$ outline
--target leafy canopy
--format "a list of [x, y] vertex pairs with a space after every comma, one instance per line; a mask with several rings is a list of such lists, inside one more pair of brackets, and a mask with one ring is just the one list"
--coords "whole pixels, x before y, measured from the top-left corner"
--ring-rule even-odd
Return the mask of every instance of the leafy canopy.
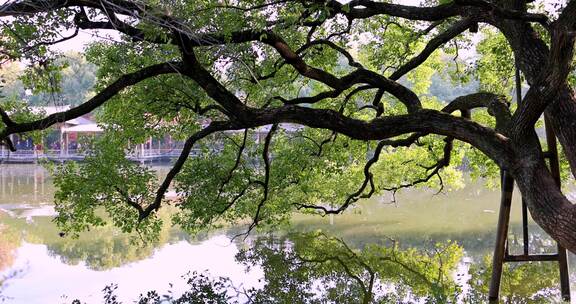
[[[74, 234], [111, 221], [125, 232], [138, 232], [147, 238], [156, 239], [163, 221], [156, 213], [162, 205], [174, 204], [178, 210], [169, 220], [191, 232], [233, 224], [247, 223], [247, 233], [257, 225], [270, 227], [287, 222], [294, 211], [323, 214], [343, 212], [360, 199], [389, 192], [393, 194], [405, 188], [423, 186], [448, 191], [462, 186], [466, 170], [474, 177], [496, 177], [498, 168], [485, 153], [501, 139], [494, 132], [510, 114], [512, 62], [505, 38], [482, 23], [476, 50], [471, 42], [477, 23], [462, 12], [469, 10], [481, 12], [482, 7], [462, 5], [451, 1], [427, 1], [429, 15], [417, 13], [418, 9], [368, 1], [364, 4], [329, 1], [273, 1], [253, 0], [224, 4], [220, 1], [65, 1], [17, 1], [4, 4], [6, 14], [14, 17], [4, 25], [0, 42], [7, 60], [18, 60], [28, 67], [19, 79], [41, 99], [61, 92], [71, 104], [88, 97], [88, 102], [62, 115], [39, 120], [21, 115], [26, 108], [14, 96], [2, 98], [0, 109], [15, 116], [3, 118], [5, 134], [42, 129], [66, 119], [93, 111], [106, 133], [89, 144], [93, 152], [82, 164], [69, 163], [51, 168], [59, 189], [56, 195], [57, 222], [64, 231]], [[126, 159], [140, 143], [166, 136], [185, 142], [183, 152], [169, 174], [159, 180], [151, 169]], [[461, 82], [473, 80], [484, 92], [467, 96], [473, 102], [484, 102], [471, 107], [443, 99], [451, 94], [429, 94], [433, 78]], [[115, 34], [91, 43], [83, 53], [90, 66], [77, 56], [66, 62], [52, 45], [72, 39], [82, 30], [103, 35], [102, 29], [113, 30]], [[91, 65], [97, 66], [93, 94], [82, 91], [91, 84]], [[172, 188], [179, 196], [176, 202], [166, 200], [165, 193]], [[479, 106], [490, 108], [474, 110], [468, 120], [456, 118]], [[462, 56], [462, 51], [478, 53], [476, 58]], [[439, 124], [426, 129], [429, 121], [440, 120]], [[449, 17], [433, 17], [444, 10]], [[390, 127], [379, 130], [380, 121]]]

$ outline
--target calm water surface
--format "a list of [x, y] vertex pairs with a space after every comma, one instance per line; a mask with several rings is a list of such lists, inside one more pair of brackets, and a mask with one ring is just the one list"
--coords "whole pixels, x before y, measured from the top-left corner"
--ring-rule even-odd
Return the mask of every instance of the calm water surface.
[[[54, 189], [49, 176], [43, 168], [35, 165], [0, 165], [0, 273], [0, 282], [5, 279], [0, 289], [0, 302], [13, 303], [67, 303], [77, 298], [90, 303], [100, 303], [102, 299], [102, 288], [111, 283], [117, 283], [119, 287], [117, 293], [122, 300], [134, 300], [140, 293], [153, 289], [160, 291], [184, 289], [183, 275], [190, 271], [207, 271], [211, 276], [228, 276], [235, 285], [247, 288], [262, 286], [263, 269], [257, 265], [248, 269], [234, 259], [240, 248], [245, 245], [229, 240], [235, 232], [227, 231], [192, 237], [174, 228], [164, 228], [157, 244], [135, 246], [129, 237], [110, 227], [95, 230], [76, 239], [58, 237], [58, 228], [51, 222], [54, 212], [52, 205]], [[397, 204], [391, 204], [388, 198], [379, 198], [361, 202], [358, 207], [340, 216], [328, 217], [296, 216], [293, 221], [293, 230], [306, 231], [320, 229], [340, 238], [353, 248], [362, 248], [369, 243], [384, 244], [394, 238], [402, 248], [413, 247], [424, 250], [433, 247], [435, 243], [452, 240], [464, 247], [465, 255], [457, 270], [465, 278], [469, 277], [466, 273], [471, 264], [482, 262], [484, 257], [492, 252], [499, 204], [499, 192], [486, 189], [477, 183], [462, 190], [438, 195], [422, 190], [407, 191], [397, 196]], [[521, 239], [519, 202], [517, 194], [511, 218], [510, 250], [518, 250]], [[554, 244], [532, 223], [529, 227], [533, 233], [530, 242], [534, 252], [549, 252], [554, 250]], [[576, 272], [571, 270], [571, 281], [576, 283]], [[573, 298], [576, 298], [576, 285], [572, 284]], [[571, 264], [576, 266], [574, 256], [570, 255]], [[540, 280], [536, 272], [534, 280]]]

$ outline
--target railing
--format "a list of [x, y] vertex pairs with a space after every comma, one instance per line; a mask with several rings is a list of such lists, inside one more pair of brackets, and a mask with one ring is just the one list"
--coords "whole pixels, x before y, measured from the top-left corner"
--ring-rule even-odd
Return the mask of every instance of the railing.
[[37, 151], [29, 150], [19, 150], [15, 152], [12, 152], [6, 149], [2, 149], [1, 153], [3, 158], [33, 158], [38, 156]]
[[[6, 149], [2, 149], [0, 152], [0, 162], [36, 162], [40, 160], [62, 161], [77, 160], [81, 160], [90, 155], [90, 151], [73, 149], [65, 150], [56, 149], [38, 150], [19, 150], [15, 152], [11, 152]], [[158, 149], [136, 150], [126, 155], [127, 158], [136, 161], [143, 162], [160, 160], [164, 160], [168, 161], [179, 157], [182, 152], [182, 148], [175, 148], [173, 149]], [[191, 156], [196, 156], [201, 154], [201, 149], [193, 149], [190, 153]]]

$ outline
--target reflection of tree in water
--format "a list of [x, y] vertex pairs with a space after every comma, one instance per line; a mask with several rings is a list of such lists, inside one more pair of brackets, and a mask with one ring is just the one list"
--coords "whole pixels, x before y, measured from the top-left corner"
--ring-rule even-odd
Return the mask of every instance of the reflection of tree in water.
[[[525, 262], [523, 263], [505, 263], [503, 269], [500, 293], [501, 299], [500, 303], [508, 304], [549, 303], [561, 303], [561, 299], [559, 287], [559, 273], [558, 262]], [[492, 269], [492, 255], [488, 254], [481, 258], [470, 266], [470, 271], [471, 278], [469, 282], [471, 291], [468, 296], [468, 302], [475, 303], [484, 301], [488, 293]], [[530, 226], [529, 247], [532, 254], [552, 253], [556, 251], [556, 243], [538, 227]], [[521, 254], [523, 245], [521, 227], [516, 227], [509, 232], [509, 244], [510, 254]]]
[[56, 233], [52, 234], [49, 238], [41, 242], [46, 244], [50, 255], [59, 257], [61, 261], [67, 264], [74, 265], [83, 262], [91, 269], [98, 270], [105, 270], [120, 266], [145, 259], [151, 256], [155, 249], [175, 239], [172, 233], [173, 230], [167, 224], [162, 228], [157, 241], [153, 242], [144, 242], [139, 239], [137, 235], [132, 235], [120, 232], [116, 227], [108, 226], [94, 228], [90, 232], [82, 234], [77, 238], [67, 237], [56, 237]]
[[[460, 290], [450, 277], [462, 255], [462, 249], [454, 243], [437, 244], [431, 251], [421, 251], [413, 249], [402, 250], [397, 247], [368, 246], [361, 250], [354, 250], [340, 240], [318, 232], [302, 234], [291, 234], [285, 237], [262, 236], [257, 238], [237, 254], [237, 260], [248, 268], [261, 267], [264, 272], [264, 288], [244, 290], [234, 287], [228, 278], [213, 279], [195, 273], [186, 277], [189, 290], [180, 297], [170, 293], [164, 297], [153, 291], [141, 296], [139, 303], [165, 303], [160, 300], [178, 303], [207, 303], [205, 299], [212, 299], [211, 303], [387, 303], [408, 303], [417, 298], [422, 298], [427, 303], [445, 303], [456, 302]], [[105, 291], [105, 298], [114, 298], [115, 286], [109, 286]]]
[[[529, 226], [529, 247], [531, 252], [540, 254], [549, 253], [553, 253], [557, 251], [556, 242], [539, 227], [535, 226]], [[515, 228], [517, 229], [511, 229], [508, 235], [508, 242], [511, 253], [515, 252], [520, 253], [522, 252], [523, 244], [522, 235], [522, 231], [520, 227]]]
[[144, 242], [135, 234], [128, 234], [111, 225], [93, 228], [88, 232], [80, 234], [77, 239], [70, 236], [59, 237], [60, 230], [54, 223], [51, 217], [45, 216], [34, 217], [33, 225], [20, 218], [2, 218], [3, 231], [0, 226], [0, 271], [12, 260], [12, 256], [6, 254], [12, 252], [20, 246], [20, 239], [23, 235], [26, 242], [46, 245], [50, 256], [57, 257], [64, 263], [74, 265], [83, 262], [90, 268], [96, 270], [104, 270], [145, 259], [151, 256], [155, 249], [169, 243], [185, 240], [192, 244], [210, 237], [210, 233], [201, 233], [191, 236], [170, 225], [170, 211], [166, 208], [159, 213], [165, 223], [160, 229], [158, 240], [151, 242]]
[[[236, 296], [230, 295], [235, 288], [229, 278], [222, 278], [214, 279], [204, 274], [194, 272], [186, 274], [182, 277], [186, 282], [189, 289], [177, 297], [171, 292], [165, 295], [161, 295], [155, 291], [149, 291], [139, 296], [138, 304], [161, 304], [165, 303], [198, 304], [219, 304], [240, 303], [234, 298], [238, 299], [241, 294], [248, 298], [247, 294], [239, 291], [235, 292]], [[116, 293], [119, 285], [112, 284], [107, 286], [103, 290], [103, 303], [110, 304], [118, 304], [123, 303], [118, 300]], [[85, 303], [75, 298], [70, 304], [80, 304]]]
[[[343, 239], [350, 247], [357, 248], [362, 248], [366, 244], [382, 244], [382, 240], [388, 237], [400, 240], [400, 248], [415, 248], [423, 250], [429, 248], [431, 244], [442, 242], [448, 239], [454, 241], [464, 248], [467, 255], [479, 260], [486, 254], [492, 254], [495, 241], [496, 231], [496, 226], [490, 227], [486, 227], [482, 230], [478, 230], [457, 232], [451, 231], [447, 232], [435, 230], [426, 232], [403, 231], [391, 233], [379, 226], [377, 222], [369, 224], [353, 222], [349, 224], [345, 223], [339, 223], [333, 226], [322, 224], [314, 224], [314, 222], [306, 222], [306, 225], [299, 225], [293, 230], [304, 231], [309, 231], [313, 229], [321, 229], [332, 235], [337, 235]], [[531, 223], [528, 228], [530, 232], [530, 248], [535, 253], [546, 253], [555, 252], [556, 248], [555, 242], [539, 227], [535, 224]], [[522, 248], [522, 227], [517, 223], [510, 226], [509, 239], [511, 249], [517, 250]], [[235, 235], [241, 232], [233, 231], [228, 235]]]
[[48, 249], [51, 255], [58, 256], [65, 264], [75, 265], [81, 262], [85, 262], [90, 269], [99, 270], [106, 270], [126, 264], [144, 259], [150, 256], [155, 248], [158, 244], [138, 244], [132, 237], [123, 235], [114, 236], [114, 234], [109, 236], [104, 236], [91, 240], [81, 240], [69, 239], [48, 245]]
[[396, 246], [389, 247], [369, 245], [362, 250], [353, 250], [345, 243], [339, 239], [329, 237], [322, 233], [292, 234], [285, 238], [261, 237], [255, 240], [250, 249], [241, 251], [238, 255], [238, 260], [247, 265], [260, 265], [264, 271], [266, 286], [255, 295], [272, 303], [288, 299], [306, 303], [314, 298], [318, 299], [317, 303], [327, 302], [346, 303], [364, 303], [398, 301], [411, 296], [427, 298], [429, 303], [444, 303], [454, 301], [458, 288], [450, 278], [450, 273], [456, 266], [462, 255], [462, 249], [454, 243], [437, 244], [432, 250], [427, 251], [411, 249], [401, 250]]
[[21, 238], [19, 234], [16, 230], [11, 229], [7, 226], [0, 223], [0, 272], [1, 272], [9, 268], [13, 264], [15, 256], [15, 250], [20, 246]]
[[[13, 265], [15, 257], [15, 250], [20, 246], [21, 240], [20, 234], [16, 231], [12, 229], [5, 225], [0, 224], [0, 272], [3, 272], [7, 270]], [[3, 295], [3, 291], [6, 286], [6, 283], [11, 279], [15, 278], [22, 270], [13, 270], [0, 275], [0, 303], [5, 302], [11, 299]]]
[[[471, 266], [469, 271], [471, 278], [466, 288], [461, 289], [453, 278], [463, 252], [461, 247], [452, 242], [436, 244], [431, 250], [401, 249], [397, 246], [382, 246], [370, 245], [361, 250], [352, 249], [340, 239], [330, 237], [320, 232], [312, 232], [301, 234], [289, 234], [283, 237], [261, 236], [256, 238], [237, 254], [236, 259], [248, 268], [261, 267], [264, 273], [262, 288], [243, 289], [235, 286], [229, 278], [212, 278], [205, 274], [192, 273], [185, 276], [188, 290], [183, 293], [173, 291], [161, 296], [156, 290], [141, 295], [138, 303], [347, 303], [411, 303], [417, 300], [423, 303], [485, 303], [491, 273], [490, 256], [488, 255], [478, 263]], [[559, 299], [558, 282], [557, 263], [524, 263], [511, 265], [507, 263], [503, 274], [501, 294], [503, 303], [549, 303]], [[119, 303], [115, 295], [116, 284], [105, 287], [105, 300], [111, 299], [110, 304]]]
[[[505, 263], [503, 269], [500, 293], [501, 297], [501, 303], [509, 304], [548, 303], [560, 303], [561, 299], [559, 287], [559, 270], [557, 262], [526, 262], [524, 263]], [[469, 282], [471, 291], [468, 296], [470, 304], [483, 301], [488, 293], [492, 268], [492, 255], [488, 254], [470, 266], [470, 272], [471, 278]], [[552, 253], [556, 251], [555, 242], [539, 228], [530, 226], [529, 244], [530, 252], [534, 254]], [[518, 254], [522, 252], [522, 231], [518, 226], [509, 232], [509, 244], [510, 254]]]
[[[528, 262], [524, 263], [516, 263], [512, 264], [508, 263], [504, 265], [500, 292], [501, 298], [501, 303], [512, 304], [561, 303], [559, 287], [559, 281], [558, 264], [553, 262]], [[468, 302], [473, 303], [481, 302], [486, 296], [488, 292], [490, 281], [492, 263], [491, 256], [485, 256], [482, 263], [473, 264], [470, 269], [471, 278], [469, 282], [471, 291], [468, 297]]]
[[47, 246], [50, 255], [59, 257], [62, 262], [71, 265], [75, 265], [82, 262], [86, 264], [90, 269], [97, 270], [105, 270], [117, 267], [149, 258], [153, 254], [154, 250], [160, 248], [166, 244], [184, 240], [190, 243], [194, 243], [206, 238], [208, 235], [204, 234], [196, 237], [192, 237], [176, 229], [171, 228], [169, 224], [165, 224], [160, 233], [158, 239], [153, 242], [147, 241], [143, 241], [136, 236], [120, 232], [117, 228], [110, 226], [101, 227], [92, 229], [91, 232], [80, 235], [77, 239], [69, 237], [59, 238], [53, 238], [49, 241], [43, 241]]

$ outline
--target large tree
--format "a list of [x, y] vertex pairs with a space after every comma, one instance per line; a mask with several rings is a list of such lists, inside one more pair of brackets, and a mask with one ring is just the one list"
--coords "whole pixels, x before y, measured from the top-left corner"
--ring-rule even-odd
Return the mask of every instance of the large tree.
[[[236, 1], [21, 0], [9, 1], [0, 6], [3, 29], [0, 52], [5, 60], [22, 60], [38, 73], [38, 83], [58, 72], [53, 45], [73, 39], [80, 31], [109, 37], [91, 45], [86, 52], [88, 59], [99, 66], [96, 95], [70, 110], [34, 120], [12, 117], [17, 111], [5, 107], [0, 113], [4, 124], [0, 137], [10, 147], [9, 135], [41, 130], [95, 110], [108, 132], [96, 143], [97, 151], [84, 165], [68, 165], [58, 170], [57, 219], [64, 229], [74, 232], [105, 221], [98, 209], [104, 207], [113, 221], [127, 231], [154, 232], [159, 227], [157, 209], [166, 204], [165, 193], [172, 184], [181, 195], [173, 221], [191, 230], [218, 225], [224, 220], [251, 218], [249, 228], [287, 218], [294, 209], [323, 213], [341, 213], [359, 199], [387, 190], [393, 191], [426, 182], [442, 186], [446, 178], [453, 177], [464, 153], [473, 161], [483, 163], [478, 150], [515, 179], [535, 221], [559, 243], [576, 253], [576, 209], [557, 187], [547, 167], [535, 126], [543, 114], [549, 119], [572, 170], [576, 174], [576, 98], [570, 85], [576, 25], [576, 2], [558, 3], [552, 13], [531, 1], [509, 0], [494, 1], [478, 0], [429, 1], [421, 7], [368, 0], [344, 2], [329, 0]], [[443, 57], [456, 54], [480, 28], [485, 39], [478, 48], [481, 59], [467, 71], [480, 79], [482, 92], [461, 96], [444, 105], [424, 94], [431, 70], [445, 70], [457, 80], [466, 77], [459, 65], [447, 68]], [[165, 133], [186, 139], [183, 152], [160, 184], [149, 170], [126, 161], [123, 150], [152, 136]], [[510, 108], [506, 95], [515, 60], [529, 87], [522, 101]], [[201, 156], [188, 158], [192, 147], [204, 147]], [[264, 136], [253, 136], [255, 128], [269, 125]], [[282, 127], [282, 122], [300, 125], [305, 129]], [[478, 113], [492, 114], [492, 120]]]

